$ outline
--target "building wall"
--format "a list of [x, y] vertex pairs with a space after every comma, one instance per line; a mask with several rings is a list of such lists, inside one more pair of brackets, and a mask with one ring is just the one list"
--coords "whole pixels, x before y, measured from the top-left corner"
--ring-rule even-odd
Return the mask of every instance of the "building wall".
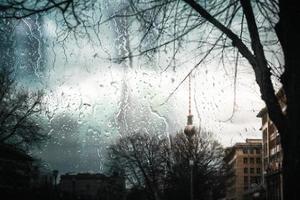
[[60, 185], [60, 189], [65, 197], [74, 198], [78, 198], [86, 200], [94, 200], [98, 199], [115, 200], [121, 199], [124, 194], [125, 188], [125, 184], [124, 180], [121, 176], [115, 175], [109, 177], [101, 174], [83, 174], [71, 175], [67, 174], [61, 176]]
[[227, 154], [224, 159], [228, 167], [226, 185], [226, 198], [229, 199], [242, 200], [245, 193], [246, 192], [253, 187], [252, 183], [256, 183], [258, 186], [262, 181], [262, 149], [261, 140], [247, 140], [246, 143], [238, 143], [233, 146], [227, 150]]
[[[266, 188], [267, 198], [269, 200], [283, 200], [282, 185], [282, 162], [283, 156], [279, 133], [276, 127], [269, 117], [266, 107], [259, 112], [257, 116], [262, 119], [262, 124], [261, 131], [262, 129], [263, 149], [263, 174], [264, 172], [263, 181]], [[286, 109], [286, 99], [282, 88], [277, 94], [278, 99], [284, 113]]]

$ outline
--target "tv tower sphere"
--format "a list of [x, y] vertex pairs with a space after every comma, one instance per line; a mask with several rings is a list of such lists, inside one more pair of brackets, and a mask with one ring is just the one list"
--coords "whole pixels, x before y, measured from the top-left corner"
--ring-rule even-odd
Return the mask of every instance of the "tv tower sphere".
[[[188, 121], [187, 125], [185, 126], [184, 133], [185, 133], [187, 137], [191, 138], [195, 135], [196, 131], [196, 129], [194, 125], [192, 123], [192, 119], [193, 115], [188, 115]], [[191, 123], [189, 123], [190, 119], [191, 121]]]

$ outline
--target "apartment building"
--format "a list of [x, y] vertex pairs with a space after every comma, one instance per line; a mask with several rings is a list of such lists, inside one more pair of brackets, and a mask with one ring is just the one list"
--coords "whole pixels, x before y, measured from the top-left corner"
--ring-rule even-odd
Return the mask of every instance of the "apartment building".
[[233, 146], [226, 149], [225, 157], [224, 160], [227, 165], [226, 191], [226, 200], [240, 200], [244, 199], [244, 195], [250, 190], [260, 185], [262, 181], [262, 139], [246, 139], [246, 143], [237, 143]]
[[[283, 155], [281, 147], [280, 136], [278, 131], [275, 125], [270, 119], [266, 108], [264, 108], [258, 113], [257, 117], [260, 117], [262, 120], [262, 124], [261, 131], [262, 129], [263, 149], [263, 165], [264, 183], [266, 190], [267, 200], [283, 200], [283, 191], [282, 193], [283, 188], [282, 183], [283, 183], [282, 176], [282, 163]], [[283, 111], [285, 111], [286, 107], [286, 98], [282, 89], [276, 94]]]

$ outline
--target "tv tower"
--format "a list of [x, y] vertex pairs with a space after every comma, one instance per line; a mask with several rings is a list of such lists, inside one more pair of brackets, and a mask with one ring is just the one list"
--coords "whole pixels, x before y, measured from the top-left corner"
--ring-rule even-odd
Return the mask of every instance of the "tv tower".
[[189, 76], [189, 107], [187, 119], [187, 125], [185, 127], [184, 132], [189, 139], [190, 139], [195, 135], [196, 131], [195, 126], [193, 124], [193, 116], [191, 112], [191, 73]]
[[190, 176], [190, 200], [194, 200], [194, 189], [193, 184], [194, 186], [193, 179], [193, 172], [194, 162], [192, 154], [192, 148], [193, 150], [192, 143], [192, 139], [196, 132], [195, 126], [193, 124], [193, 116], [191, 112], [191, 74], [189, 74], [189, 107], [187, 119], [187, 124], [185, 127], [184, 132], [188, 139], [189, 143], [189, 156]]

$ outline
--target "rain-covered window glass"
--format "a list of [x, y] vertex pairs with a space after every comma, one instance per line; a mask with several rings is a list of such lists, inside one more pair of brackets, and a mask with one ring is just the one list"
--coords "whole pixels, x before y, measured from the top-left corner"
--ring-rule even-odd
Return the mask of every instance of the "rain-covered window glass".
[[[179, 199], [241, 199], [256, 194], [262, 195], [273, 194], [292, 200], [300, 186], [286, 187], [300, 176], [300, 167], [298, 147], [300, 143], [297, 118], [299, 110], [298, 48], [299, 34], [295, 34], [298, 24], [297, 6], [287, 5], [280, 0], [271, 1], [221, 0], [184, 0], [118, 0], [114, 1], [96, 0], [0, 0], [0, 191], [13, 199], [81, 199], [85, 200], [104, 199], [174, 200]], [[247, 195], [239, 183], [253, 182], [243, 174], [264, 175], [261, 182], [255, 181], [256, 185], [243, 185], [253, 193]]]

